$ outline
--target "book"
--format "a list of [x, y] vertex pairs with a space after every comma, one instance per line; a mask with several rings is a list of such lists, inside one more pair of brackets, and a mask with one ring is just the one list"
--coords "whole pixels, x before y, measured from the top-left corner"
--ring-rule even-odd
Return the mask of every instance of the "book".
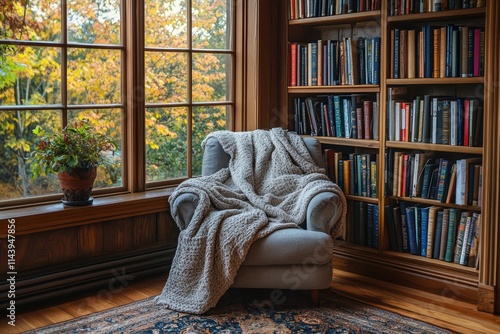
[[394, 207], [394, 205], [389, 204], [384, 206], [384, 210], [385, 214], [387, 230], [388, 230], [389, 242], [389, 246], [391, 250], [396, 251], [401, 251], [401, 249], [399, 245], [398, 244], [397, 233], [396, 229], [397, 229], [394, 219], [393, 211]]
[[437, 259], [439, 259], [441, 246], [442, 225], [443, 223], [443, 212], [444, 211], [440, 210], [436, 212], [435, 223], [434, 238], [433, 243], [432, 254], [432, 258]]
[[421, 177], [422, 181], [421, 182], [421, 198], [431, 198], [430, 195], [431, 186], [432, 174], [438, 173], [437, 172], [438, 168], [438, 164], [434, 162], [436, 161], [435, 160], [431, 158], [432, 159], [427, 159], [423, 167]]
[[429, 213], [430, 207], [422, 207], [420, 213], [420, 255], [426, 258], [427, 254], [428, 231]]
[[447, 159], [441, 158], [439, 161], [439, 165], [437, 189], [437, 193], [436, 198], [438, 201], [442, 201], [444, 196], [445, 196], [445, 189], [446, 183], [449, 178], [449, 174], [451, 166], [451, 162]]
[[403, 252], [403, 242], [404, 242], [403, 238], [403, 234], [401, 218], [401, 211], [400, 206], [399, 204], [395, 204], [392, 210], [393, 210], [393, 219], [395, 226], [396, 233], [397, 247], [398, 247], [397, 251], [402, 252]]
[[399, 140], [399, 133], [396, 140], [397, 119], [399, 119], [399, 115], [398, 111], [396, 107], [396, 102], [401, 100], [406, 97], [407, 91], [407, 86], [400, 86], [396, 87], [387, 87], [387, 102], [388, 134], [387, 139], [391, 141]]
[[481, 214], [475, 213], [477, 215], [474, 229], [471, 242], [469, 256], [467, 264], [467, 266], [475, 268], [478, 268], [479, 260], [479, 244], [480, 240], [481, 222]]
[[444, 262], [446, 252], [447, 240], [448, 236], [449, 222], [449, 215], [450, 211], [449, 208], [444, 208], [442, 211], [442, 227], [440, 245], [439, 260], [443, 260]]
[[[468, 212], [462, 212], [458, 227], [457, 235], [456, 240], [456, 245], [454, 251], [454, 253], [453, 262], [459, 265], [463, 247], [466, 229], [467, 220], [470, 219], [470, 213]], [[469, 224], [470, 226], [470, 221]]]
[[469, 191], [469, 181], [470, 175], [469, 170], [471, 164], [479, 163], [481, 160], [481, 158], [471, 157], [473, 158], [468, 158], [460, 159], [456, 161], [457, 165], [456, 170], [456, 182], [455, 199], [455, 203], [461, 205], [465, 205], [468, 203]]
[[429, 209], [428, 222], [427, 244], [426, 253], [426, 257], [428, 258], [432, 258], [433, 256], [433, 252], [435, 241], [436, 222], [437, 218], [437, 212], [439, 211], [439, 207], [435, 206], [431, 206]]
[[446, 198], [445, 203], [451, 203], [453, 202], [451, 201], [455, 199], [456, 183], [456, 176], [457, 164], [453, 163], [451, 170], [451, 175], [450, 173], [449, 181], [446, 192]]
[[418, 254], [417, 247], [416, 228], [416, 224], [414, 212], [414, 208], [415, 207], [411, 206], [410, 207], [406, 207], [405, 211], [406, 213], [407, 235], [408, 243], [408, 249], [410, 254]]
[[457, 232], [460, 215], [460, 210], [453, 208], [449, 208], [449, 212], [448, 233], [447, 238], [445, 255], [444, 260], [447, 262], [453, 262], [453, 254], [456, 241]]
[[464, 265], [468, 264], [468, 257], [470, 253], [470, 247], [471, 243], [472, 233], [474, 229], [474, 225], [478, 215], [472, 214], [467, 217], [463, 237], [462, 247], [460, 257], [459, 264]]

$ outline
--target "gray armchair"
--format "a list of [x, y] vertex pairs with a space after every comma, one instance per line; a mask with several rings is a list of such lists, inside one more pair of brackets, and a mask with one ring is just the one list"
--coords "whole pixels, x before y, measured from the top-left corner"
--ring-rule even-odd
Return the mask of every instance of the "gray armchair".
[[[246, 258], [238, 272], [232, 287], [237, 288], [261, 288], [303, 290], [311, 290], [311, 294], [314, 305], [319, 305], [319, 290], [330, 287], [332, 276], [333, 240], [329, 233], [331, 228], [327, 222], [332, 220], [336, 222], [342, 213], [342, 206], [339, 198], [335, 193], [324, 192], [317, 195], [309, 202], [307, 210], [306, 219], [299, 228], [292, 228], [280, 229], [263, 238], [256, 240], [251, 246]], [[202, 164], [202, 175], [210, 175], [227, 166], [229, 161], [229, 155], [224, 152], [216, 138], [209, 138], [206, 143]], [[173, 204], [176, 210], [181, 229], [185, 228], [190, 222], [198, 202], [198, 195], [190, 193], [186, 193], [178, 197]], [[311, 156], [318, 166], [322, 166], [323, 162], [320, 144], [315, 138], [308, 137], [303, 139]]]

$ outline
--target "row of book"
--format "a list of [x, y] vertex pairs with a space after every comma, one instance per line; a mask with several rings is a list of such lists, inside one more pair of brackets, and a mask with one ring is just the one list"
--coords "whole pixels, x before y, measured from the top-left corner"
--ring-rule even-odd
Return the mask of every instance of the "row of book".
[[373, 96], [369, 96], [357, 94], [351, 94], [349, 95], [324, 95], [301, 98], [295, 98], [293, 101], [294, 112], [295, 132], [302, 135], [323, 136], [342, 138], [369, 139], [378, 139], [379, 104], [377, 96], [375, 100], [372, 100]]
[[349, 212], [353, 217], [348, 217], [346, 236], [347, 241], [357, 245], [374, 248], [378, 248], [379, 231], [378, 216], [378, 205], [359, 201], [355, 201], [349, 205], [353, 206]]
[[307, 43], [289, 42], [290, 64], [290, 86], [331, 86], [336, 85], [379, 84], [380, 76], [380, 37], [369, 38], [365, 37], [360, 37], [356, 39], [350, 37], [346, 37], [339, 40], [319, 40]]
[[344, 158], [344, 153], [334, 149], [328, 148], [324, 150], [324, 157], [327, 173], [331, 180], [337, 184], [343, 191], [347, 195], [351, 195], [375, 198], [377, 197], [377, 168], [378, 154], [358, 153], [348, 153]]
[[387, 116], [387, 139], [393, 141], [416, 142], [461, 146], [478, 147], [482, 146], [483, 136], [483, 101], [475, 98], [461, 98], [424, 95], [409, 98], [404, 95], [397, 95], [406, 92], [406, 87], [389, 87], [388, 91]]
[[438, 27], [427, 25], [420, 28], [410, 29], [395, 28], [390, 30], [390, 78], [433, 78], [456, 77], [476, 77], [484, 75], [484, 27], [456, 26], [451, 24], [446, 26]]
[[389, 14], [390, 16], [411, 14], [420, 13], [436, 12], [450, 10], [474, 8], [485, 6], [485, 0], [390, 0], [389, 5]]
[[481, 214], [477, 212], [465, 211], [454, 208], [443, 208], [435, 206], [424, 206], [414, 203], [402, 202], [398, 204], [385, 205], [385, 210], [388, 232], [390, 249], [399, 252], [406, 252], [412, 254], [467, 266], [477, 268], [479, 259], [479, 240], [481, 224]]
[[462, 205], [482, 206], [482, 185], [483, 174], [481, 160], [479, 157], [474, 157], [455, 160], [443, 158], [436, 158], [432, 157], [432, 153], [412, 153], [397, 151], [393, 155], [394, 157], [388, 161], [387, 170], [393, 172], [387, 173], [386, 184], [390, 195], [402, 197], [417, 197], [427, 199], [433, 199], [445, 203], [452, 203]]
[[380, 0], [290, 0], [290, 6], [289, 19], [295, 19], [316, 17], [336, 15], [367, 11], [375, 10], [379, 10], [381, 2]]

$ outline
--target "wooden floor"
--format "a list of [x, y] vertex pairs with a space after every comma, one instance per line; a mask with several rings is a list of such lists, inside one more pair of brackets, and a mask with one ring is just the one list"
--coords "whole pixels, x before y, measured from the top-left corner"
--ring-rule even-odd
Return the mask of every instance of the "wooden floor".
[[[500, 317], [482, 312], [477, 311], [474, 305], [394, 285], [364, 278], [345, 272], [335, 271], [333, 283], [331, 289], [340, 294], [391, 311], [420, 320], [460, 333], [500, 333]], [[81, 316], [125, 304], [159, 294], [163, 287], [166, 279], [165, 275], [131, 283], [122, 290], [111, 293], [104, 293], [97, 291], [87, 296], [83, 296], [53, 305], [38, 306], [29, 311], [16, 315], [16, 327], [8, 326], [4, 316], [0, 324], [0, 333], [17, 333], [72, 319]]]

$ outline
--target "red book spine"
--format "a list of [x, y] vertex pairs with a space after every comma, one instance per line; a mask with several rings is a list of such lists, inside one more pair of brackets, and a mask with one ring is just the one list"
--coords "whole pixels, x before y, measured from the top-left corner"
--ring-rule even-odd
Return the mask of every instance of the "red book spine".
[[297, 43], [290, 43], [290, 86], [297, 86], [297, 66], [296, 68], [297, 60]]
[[372, 101], [363, 101], [364, 122], [364, 139], [372, 139], [372, 133], [371, 129], [372, 125]]
[[470, 114], [470, 100], [465, 98], [464, 103], [464, 113], [463, 118], [464, 116], [463, 123], [464, 129], [463, 133], [464, 137], [463, 140], [464, 146], [469, 146], [469, 134]]
[[480, 68], [480, 49], [481, 33], [481, 29], [479, 28], [474, 28], [473, 47], [473, 76], [475, 77], [479, 76]]

